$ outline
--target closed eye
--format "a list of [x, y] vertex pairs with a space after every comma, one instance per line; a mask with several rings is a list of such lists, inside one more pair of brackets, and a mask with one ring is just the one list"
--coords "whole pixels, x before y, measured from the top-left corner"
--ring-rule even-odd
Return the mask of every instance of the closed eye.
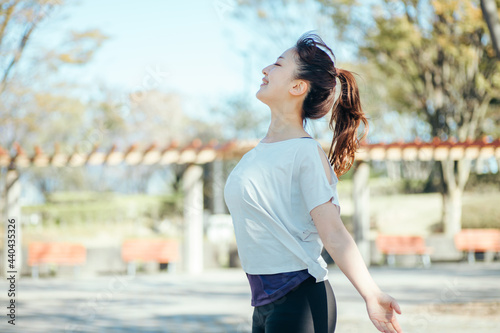
[[280, 64], [276, 63], [273, 65], [280, 66], [282, 66]]

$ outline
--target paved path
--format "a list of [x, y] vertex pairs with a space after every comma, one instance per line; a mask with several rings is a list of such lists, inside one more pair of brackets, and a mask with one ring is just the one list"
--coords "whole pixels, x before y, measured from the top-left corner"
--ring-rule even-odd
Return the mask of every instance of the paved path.
[[[250, 332], [251, 309], [248, 283], [244, 274], [240, 269], [210, 271], [196, 277], [181, 273], [171, 274], [138, 275], [134, 277], [120, 276], [46, 278], [35, 280], [25, 277], [18, 281], [16, 300], [16, 326], [7, 325], [7, 316], [1, 315], [0, 332], [44, 333], [49, 332], [160, 332], [200, 333]], [[403, 310], [400, 320], [405, 332], [473, 333], [484, 332], [500, 332], [500, 263], [488, 264], [479, 263], [475, 265], [461, 264], [433, 265], [432, 269], [422, 269], [375, 267], [371, 269], [372, 274], [381, 287], [398, 299]], [[363, 301], [343, 274], [335, 267], [331, 267], [329, 277], [337, 298], [339, 319], [336, 333], [364, 333], [377, 332], [368, 319]], [[7, 304], [7, 281], [0, 281], [0, 302], [4, 311]]]

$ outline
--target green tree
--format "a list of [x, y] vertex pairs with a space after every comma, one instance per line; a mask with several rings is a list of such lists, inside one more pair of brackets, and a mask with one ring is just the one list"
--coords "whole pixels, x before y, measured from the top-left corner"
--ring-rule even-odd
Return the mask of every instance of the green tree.
[[[357, 37], [360, 58], [378, 67], [387, 80], [398, 83], [398, 88], [391, 90], [390, 99], [396, 109], [417, 114], [430, 125], [430, 134], [441, 139], [472, 140], [488, 133], [484, 125], [486, 119], [498, 116], [498, 108], [491, 105], [500, 95], [500, 64], [496, 59], [486, 23], [483, 19], [479, 1], [444, 0], [440, 1], [407, 0], [388, 0], [376, 2], [368, 8], [359, 1], [334, 1], [320, 0], [321, 5], [331, 12], [332, 18], [343, 39]], [[446, 233], [453, 234], [460, 230], [461, 220], [462, 193], [471, 169], [471, 160], [446, 160], [441, 163], [441, 177], [443, 200], [443, 220]]]

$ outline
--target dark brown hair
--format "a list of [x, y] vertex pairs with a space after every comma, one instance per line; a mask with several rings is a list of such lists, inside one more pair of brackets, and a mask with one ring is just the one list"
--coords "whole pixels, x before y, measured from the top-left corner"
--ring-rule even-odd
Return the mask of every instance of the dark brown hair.
[[[361, 140], [366, 136], [368, 129], [368, 122], [362, 110], [358, 87], [352, 73], [335, 67], [334, 62], [335, 57], [332, 51], [317, 34], [308, 32], [301, 36], [295, 45], [296, 57], [298, 68], [295, 74], [295, 79], [300, 79], [308, 81], [310, 86], [302, 106], [302, 118], [306, 125], [308, 119], [317, 119], [321, 118], [331, 111], [331, 118], [329, 124], [334, 133], [328, 156], [329, 161], [338, 177], [346, 173], [353, 165], [355, 154]], [[337, 77], [340, 83], [340, 93], [335, 101], [335, 90]], [[362, 121], [364, 125], [364, 131], [361, 137], [358, 137], [357, 132]], [[332, 55], [333, 59], [328, 55], [327, 51]]]

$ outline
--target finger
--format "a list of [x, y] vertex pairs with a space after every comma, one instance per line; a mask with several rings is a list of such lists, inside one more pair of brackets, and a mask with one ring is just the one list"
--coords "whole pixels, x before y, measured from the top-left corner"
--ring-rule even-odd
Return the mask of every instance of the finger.
[[380, 325], [382, 329], [381, 331], [385, 333], [393, 333], [393, 331], [391, 331], [389, 327], [388, 327], [386, 322], [379, 322]]
[[396, 300], [394, 300], [391, 302], [391, 306], [396, 312], [396, 313], [400, 314], [402, 313], [399, 305]]
[[388, 332], [393, 333], [397, 333], [396, 329], [395, 328], [392, 324], [393, 323], [388, 322], [390, 323], [386, 323], [387, 326], [389, 330]]
[[396, 332], [400, 333], [404, 332], [403, 331], [399, 323], [395, 317], [394, 317], [392, 321], [391, 322], [392, 326], [395, 328]]

